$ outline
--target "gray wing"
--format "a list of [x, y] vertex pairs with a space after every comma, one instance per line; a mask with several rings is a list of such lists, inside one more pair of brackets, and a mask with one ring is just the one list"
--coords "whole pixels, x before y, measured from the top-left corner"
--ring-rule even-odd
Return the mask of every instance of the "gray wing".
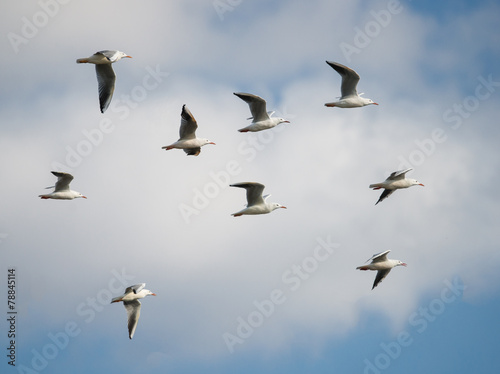
[[116, 76], [112, 68], [111, 64], [96, 64], [96, 71], [98, 83], [99, 97], [100, 107], [101, 113], [104, 113], [108, 107], [111, 101], [113, 95], [115, 84]]
[[51, 173], [57, 177], [58, 179], [55, 185], [55, 189], [54, 192], [69, 190], [69, 186], [70, 182], [75, 178], [70, 174], [68, 173], [52, 171]]
[[378, 270], [375, 280], [373, 285], [372, 290], [388, 275], [391, 269], [387, 269], [385, 270]]
[[117, 58], [118, 51], [114, 50], [104, 50], [95, 53], [96, 55], [99, 54], [104, 56], [111, 62], [115, 62]]
[[123, 302], [128, 316], [128, 323], [129, 339], [133, 339], [132, 338], [135, 332], [138, 322], [140, 314], [141, 305], [140, 301], [136, 299], [136, 300], [129, 301], [125, 301]]
[[127, 287], [125, 291], [125, 295], [131, 292], [132, 292], [135, 294], [139, 292], [144, 288], [146, 284], [144, 283], [140, 283], [142, 284], [138, 284], [131, 286]]
[[259, 96], [247, 93], [233, 93], [237, 96], [243, 100], [248, 104], [253, 118], [255, 122], [265, 120], [270, 118], [270, 117], [266, 110], [266, 101]]
[[367, 261], [373, 260], [372, 261], [373, 263], [386, 261], [387, 259], [387, 255], [390, 251], [391, 250], [386, 250], [386, 251], [375, 254], [368, 260]]
[[201, 151], [201, 147], [197, 147], [195, 148], [191, 148], [183, 149], [185, 153], [189, 156], [190, 155], [197, 156], [199, 155]]
[[253, 182], [244, 182], [240, 183], [236, 183], [229, 186], [235, 187], [246, 188], [246, 194], [248, 206], [259, 204], [263, 204], [264, 202], [262, 195], [265, 186], [259, 183]]
[[383, 191], [375, 205], [376, 205], [391, 195], [395, 190], [393, 189], [384, 189], [384, 191]]
[[405, 174], [409, 171], [413, 169], [411, 168], [404, 170], [396, 171], [390, 174], [390, 176], [386, 179], [389, 180], [394, 180], [403, 179], [405, 178]]
[[341, 64], [335, 62], [325, 61], [329, 65], [340, 74], [342, 78], [341, 89], [341, 97], [352, 96], [357, 96], [357, 92], [356, 87], [360, 79], [360, 77], [354, 70], [347, 67]]
[[181, 124], [179, 132], [180, 139], [192, 139], [196, 138], [195, 132], [198, 126], [197, 123], [192, 114], [186, 106], [187, 105], [183, 105], [181, 115]]

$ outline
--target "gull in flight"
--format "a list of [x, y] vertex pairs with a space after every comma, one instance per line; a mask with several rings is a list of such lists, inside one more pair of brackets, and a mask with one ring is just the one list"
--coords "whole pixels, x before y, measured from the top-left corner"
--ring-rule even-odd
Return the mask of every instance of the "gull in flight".
[[340, 74], [342, 78], [341, 89], [341, 96], [339, 101], [324, 104], [328, 107], [350, 108], [361, 107], [372, 104], [375, 105], [379, 105], [370, 99], [361, 97], [362, 94], [357, 93], [356, 87], [360, 79], [360, 77], [354, 70], [335, 62], [325, 61], [329, 65]]
[[252, 119], [252, 123], [250, 125], [238, 130], [240, 132], [255, 132], [264, 130], [272, 128], [276, 126], [281, 123], [289, 123], [289, 121], [282, 118], [276, 117], [271, 117], [274, 112], [266, 112], [266, 101], [259, 96], [247, 93], [235, 93], [233, 94], [240, 98], [248, 104], [252, 115], [253, 116], [247, 119]]
[[209, 144], [216, 145], [207, 139], [201, 138], [197, 138], [195, 133], [198, 126], [196, 121], [186, 105], [183, 105], [181, 115], [181, 124], [179, 132], [180, 137], [179, 140], [167, 146], [163, 146], [162, 149], [168, 150], [176, 148], [179, 149], [183, 149], [187, 155], [192, 155], [197, 156], [200, 154], [202, 146]]
[[123, 301], [124, 306], [127, 312], [128, 318], [128, 323], [129, 339], [132, 339], [136, 329], [138, 322], [140, 314], [141, 304], [138, 299], [144, 298], [149, 295], [156, 296], [156, 294], [144, 288], [146, 283], [142, 283], [140, 284], [134, 285], [126, 288], [125, 292], [122, 296], [116, 297], [112, 299], [111, 303]]
[[251, 215], [266, 214], [271, 212], [278, 208], [282, 208], [286, 209], [286, 207], [281, 205], [277, 203], [266, 203], [267, 198], [271, 195], [262, 196], [262, 193], [265, 187], [264, 185], [259, 183], [253, 182], [245, 182], [229, 185], [232, 187], [237, 187], [246, 189], [247, 203], [247, 207], [239, 212], [232, 214], [235, 218], [244, 215]]
[[71, 174], [63, 172], [50, 171], [52, 174], [58, 178], [55, 186], [49, 187], [46, 188], [54, 188], [54, 191], [49, 194], [38, 195], [42, 199], [52, 199], [71, 200], [77, 198], [87, 198], [80, 193], [76, 191], [71, 190], [69, 186], [71, 181], [75, 178]]
[[387, 254], [391, 251], [389, 250], [382, 252], [374, 255], [366, 261], [372, 261], [370, 264], [357, 267], [356, 269], [363, 270], [377, 270], [377, 274], [375, 280], [373, 284], [372, 290], [388, 275], [392, 268], [399, 266], [407, 266], [407, 264], [397, 260], [388, 259]]
[[377, 190], [383, 188], [385, 188], [379, 199], [375, 205], [382, 201], [386, 198], [390, 196], [396, 189], [407, 188], [416, 185], [425, 186], [414, 179], [405, 178], [405, 174], [412, 168], [404, 170], [392, 172], [389, 177], [383, 182], [369, 185], [369, 188], [373, 188], [373, 190]]
[[116, 77], [111, 64], [123, 58], [132, 58], [123, 52], [112, 50], [104, 50], [95, 53], [95, 54], [87, 58], [83, 58], [77, 59], [76, 63], [91, 63], [95, 64], [99, 90], [99, 100], [101, 113], [104, 113], [108, 107], [111, 101], [113, 95]]

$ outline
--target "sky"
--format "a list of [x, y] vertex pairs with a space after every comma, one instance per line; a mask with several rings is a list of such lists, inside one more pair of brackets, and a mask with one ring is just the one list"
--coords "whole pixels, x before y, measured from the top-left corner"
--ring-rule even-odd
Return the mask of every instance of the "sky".
[[[500, 332], [499, 226], [500, 222], [499, 178], [500, 4], [495, 1], [266, 1], [262, 0], [110, 1], [43, 0], [30, 2], [2, 2], [0, 29], [2, 83], [0, 87], [0, 170], [4, 180], [0, 185], [0, 273], [2, 373], [347, 373], [475, 373], [495, 371]], [[74, 61], [104, 49], [120, 50], [133, 57], [113, 64], [117, 77], [113, 101], [105, 114], [99, 112], [95, 67]], [[347, 65], [361, 74], [358, 91], [380, 104], [352, 109], [324, 107], [340, 95], [340, 76], [324, 62], [328, 60]], [[260, 133], [238, 133], [248, 123], [249, 109], [233, 92], [249, 92], [267, 99], [267, 109], [291, 121]], [[160, 148], [177, 140], [181, 109], [186, 104], [200, 125], [196, 134], [217, 143], [205, 146], [198, 157]], [[231, 217], [246, 204], [244, 191], [228, 184], [249, 181], [263, 183], [271, 201], [287, 206], [268, 215]], [[157, 295], [143, 300], [140, 320], [133, 339], [129, 340], [124, 306], [109, 303], [128, 286], [142, 282]], [[413, 168], [407, 175], [425, 185], [397, 191], [375, 207], [380, 191], [369, 190], [369, 184], [383, 181], [392, 171]], [[386, 251], [409, 266], [395, 268], [379, 286], [371, 291], [375, 273], [355, 270], [375, 253]], [[70, 172], [74, 177], [71, 187], [89, 198], [69, 201], [43, 200], [37, 197], [56, 182], [51, 170]]]

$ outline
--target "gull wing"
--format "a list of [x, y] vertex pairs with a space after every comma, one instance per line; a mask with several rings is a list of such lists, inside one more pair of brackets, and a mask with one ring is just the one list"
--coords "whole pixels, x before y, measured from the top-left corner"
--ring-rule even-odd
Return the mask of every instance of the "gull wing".
[[195, 133], [198, 126], [197, 123], [192, 114], [186, 106], [187, 105], [183, 105], [181, 115], [181, 124], [179, 132], [180, 138], [179, 140], [195, 139], [196, 137]]
[[387, 255], [390, 251], [391, 250], [386, 250], [386, 251], [375, 254], [369, 259], [368, 258], [367, 262], [371, 260], [373, 263], [378, 262], [382, 262], [387, 260]]
[[51, 173], [58, 178], [58, 179], [55, 185], [55, 189], [54, 192], [69, 190], [69, 186], [70, 182], [75, 178], [70, 174], [68, 173], [52, 171]]
[[390, 174], [390, 176], [386, 179], [389, 180], [394, 180], [403, 179], [405, 178], [405, 174], [409, 171], [413, 169], [411, 168], [404, 170], [396, 171]]
[[119, 51], [113, 50], [104, 50], [102, 51], [97, 52], [94, 54], [100, 54], [107, 58], [110, 62], [114, 62], [117, 60], [118, 52]]
[[383, 191], [375, 205], [382, 201], [391, 195], [395, 190], [393, 189], [384, 189], [384, 191]]
[[372, 289], [372, 290], [388, 275], [391, 270], [392, 269], [387, 269], [383, 270], [378, 270], [377, 273]]
[[262, 193], [265, 187], [265, 186], [259, 183], [253, 182], [244, 182], [240, 183], [236, 183], [229, 186], [235, 187], [246, 188], [247, 206], [250, 206], [258, 204], [263, 204], [264, 200], [262, 196]]
[[113, 94], [115, 86], [116, 76], [112, 68], [111, 64], [95, 64], [98, 83], [99, 98], [101, 113], [104, 113], [108, 107], [111, 101]]
[[138, 284], [131, 286], [127, 287], [125, 291], [125, 295], [131, 293], [132, 291], [135, 295], [136, 294], [142, 290], [145, 286], [146, 284], [144, 283], [140, 283], [142, 284]]
[[247, 103], [249, 106], [254, 122], [265, 120], [270, 118], [269, 114], [266, 111], [266, 101], [259, 96], [247, 93], [233, 93]]
[[325, 61], [330, 66], [340, 74], [342, 78], [341, 89], [341, 98], [349, 96], [358, 96], [357, 92], [356, 87], [360, 79], [360, 77], [354, 70], [343, 65], [335, 62]]
[[128, 316], [128, 323], [129, 339], [132, 339], [133, 335], [134, 335], [138, 322], [140, 314], [141, 304], [139, 300], [135, 299], [136, 300], [129, 301], [125, 301], [123, 302]]

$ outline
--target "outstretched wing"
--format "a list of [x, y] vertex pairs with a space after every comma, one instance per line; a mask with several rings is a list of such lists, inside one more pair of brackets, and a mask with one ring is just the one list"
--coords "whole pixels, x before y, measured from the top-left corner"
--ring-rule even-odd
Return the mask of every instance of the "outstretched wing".
[[384, 189], [384, 191], [383, 191], [375, 205], [382, 201], [391, 195], [395, 190], [393, 189]]
[[265, 187], [264, 185], [259, 183], [253, 182], [244, 182], [240, 183], [236, 183], [229, 186], [235, 187], [246, 188], [246, 194], [248, 206], [265, 203], [262, 195], [262, 193]]
[[104, 113], [108, 107], [111, 101], [114, 92], [116, 76], [112, 68], [111, 64], [96, 64], [96, 71], [98, 83], [99, 97], [100, 107], [101, 113]]
[[136, 300], [128, 301], [124, 301], [124, 305], [126, 309], [128, 317], [128, 323], [129, 339], [133, 339], [132, 338], [135, 332], [138, 322], [140, 314], [141, 304], [139, 300], [135, 299]]
[[342, 98], [349, 96], [357, 96], [357, 91], [356, 87], [360, 79], [360, 77], [354, 70], [336, 62], [332, 62], [326, 61], [329, 66], [330, 66], [340, 74], [342, 78], [341, 90], [341, 94]]
[[388, 275], [391, 269], [387, 269], [385, 270], [380, 270], [378, 271], [373, 285], [372, 290]]
[[53, 171], [51, 173], [58, 178], [58, 179], [55, 185], [55, 189], [54, 192], [69, 190], [69, 187], [70, 183], [74, 178], [71, 174], [63, 172], [59, 172]]
[[180, 140], [195, 139], [196, 137], [195, 133], [198, 126], [196, 121], [194, 117], [187, 107], [183, 104], [181, 115], [181, 124], [179, 132]]
[[259, 96], [247, 93], [233, 93], [237, 96], [246, 102], [249, 106], [254, 122], [265, 120], [270, 118], [270, 115], [266, 111], [266, 101]]

